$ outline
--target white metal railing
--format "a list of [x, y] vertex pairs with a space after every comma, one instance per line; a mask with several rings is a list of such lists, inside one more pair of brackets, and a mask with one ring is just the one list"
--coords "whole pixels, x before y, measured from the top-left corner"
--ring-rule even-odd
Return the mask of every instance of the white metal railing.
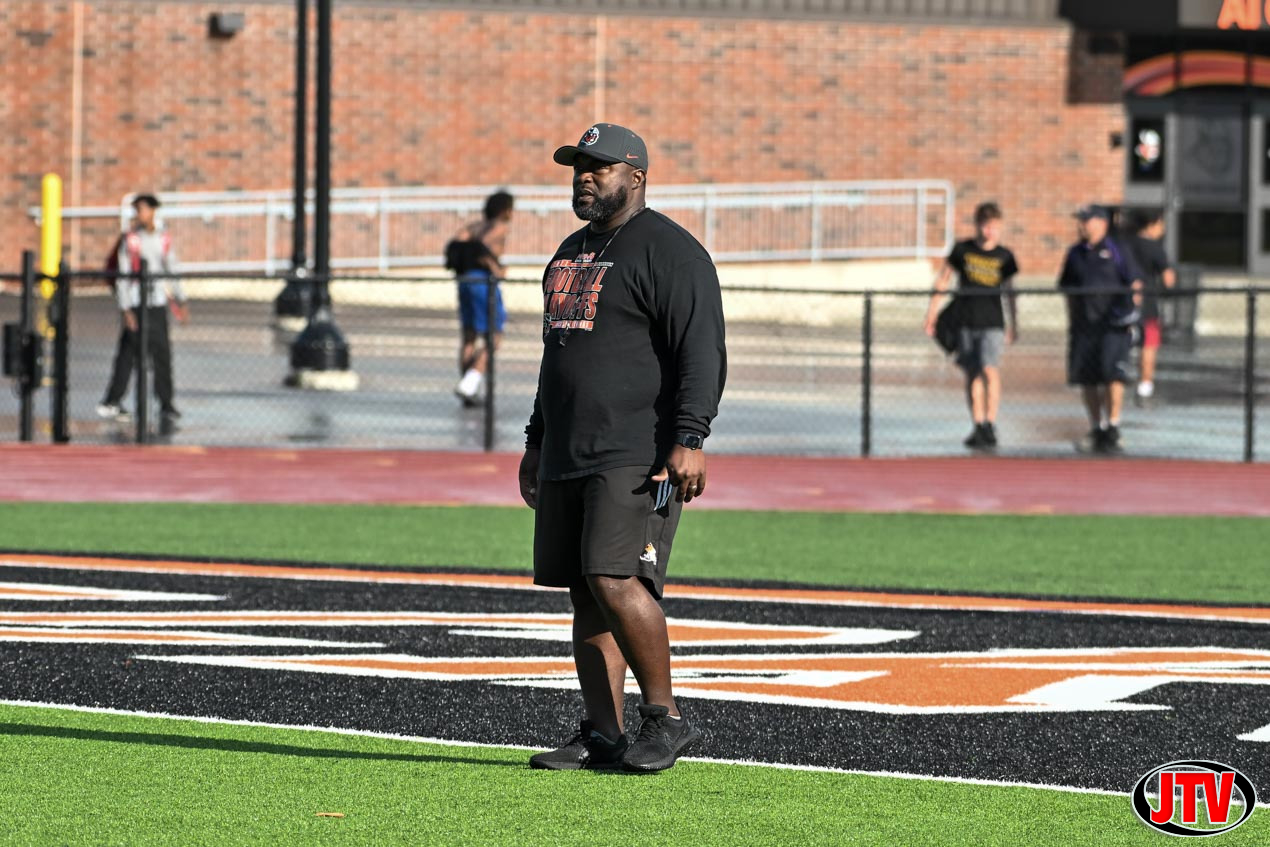
[[[830, 259], [942, 257], [952, 248], [956, 193], [949, 182], [941, 180], [881, 180], [875, 181], [733, 184], [649, 185], [648, 204], [668, 214], [701, 240], [717, 262], [811, 261]], [[443, 243], [465, 222], [479, 214], [490, 186], [347, 188], [332, 190], [332, 267], [386, 272], [396, 268], [440, 266]], [[183, 268], [192, 271], [228, 271], [282, 273], [290, 269], [292, 198], [290, 190], [166, 193], [160, 215], [174, 236]], [[508, 186], [516, 201], [516, 215], [503, 261], [511, 266], [545, 264], [561, 239], [580, 225], [571, 210], [568, 186]], [[131, 194], [115, 206], [65, 208], [64, 219], [80, 221], [80, 242], [72, 259], [77, 267], [94, 267], [114, 236], [131, 217]], [[38, 221], [39, 208], [30, 212]]]

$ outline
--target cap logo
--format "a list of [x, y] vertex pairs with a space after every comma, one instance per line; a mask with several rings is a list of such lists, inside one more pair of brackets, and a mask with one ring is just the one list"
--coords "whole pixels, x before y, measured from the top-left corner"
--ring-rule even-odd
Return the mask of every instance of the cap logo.
[[593, 126], [586, 131], [582, 137], [579, 143], [580, 146], [590, 146], [598, 142], [600, 135], [598, 128]]

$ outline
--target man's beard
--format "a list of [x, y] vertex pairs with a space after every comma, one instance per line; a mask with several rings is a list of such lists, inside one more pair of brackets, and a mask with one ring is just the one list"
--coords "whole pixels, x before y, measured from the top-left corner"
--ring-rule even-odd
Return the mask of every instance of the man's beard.
[[606, 196], [593, 195], [594, 199], [590, 206], [585, 208], [579, 205], [581, 195], [575, 190], [573, 198], [572, 207], [577, 217], [583, 220], [594, 222], [604, 222], [610, 220], [622, 210], [628, 202], [629, 192], [626, 186], [622, 185], [617, 187], [613, 192]]

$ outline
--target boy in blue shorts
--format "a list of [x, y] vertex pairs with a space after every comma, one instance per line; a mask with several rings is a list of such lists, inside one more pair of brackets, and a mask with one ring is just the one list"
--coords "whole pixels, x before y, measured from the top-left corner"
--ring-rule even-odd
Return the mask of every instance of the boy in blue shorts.
[[485, 202], [482, 219], [466, 225], [460, 229], [446, 246], [446, 267], [455, 272], [458, 285], [461, 338], [459, 366], [462, 377], [454, 390], [465, 406], [477, 406], [488, 363], [488, 352], [477, 342], [488, 330], [488, 299], [492, 293], [495, 300], [495, 347], [499, 345], [506, 319], [506, 313], [497, 282], [506, 275], [500, 259], [503, 254], [513, 212], [514, 200], [511, 194], [501, 190], [489, 196]]

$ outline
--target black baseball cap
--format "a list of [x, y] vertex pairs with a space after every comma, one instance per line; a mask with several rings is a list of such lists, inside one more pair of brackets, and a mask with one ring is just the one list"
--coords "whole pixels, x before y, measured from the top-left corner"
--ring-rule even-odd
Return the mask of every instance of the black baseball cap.
[[1106, 207], [1095, 204], [1089, 204], [1082, 207], [1075, 212], [1073, 217], [1083, 222], [1094, 219], [1110, 220], [1110, 212]]
[[134, 196], [131, 205], [136, 206], [139, 204], [144, 204], [156, 209], [162, 205], [155, 195], [148, 193], [143, 193]]
[[599, 123], [586, 130], [576, 145], [563, 146], [554, 151], [553, 160], [558, 164], [571, 167], [579, 154], [584, 154], [598, 160], [612, 163], [624, 162], [642, 170], [648, 170], [648, 157], [646, 145], [639, 135], [627, 128], [609, 123]]

